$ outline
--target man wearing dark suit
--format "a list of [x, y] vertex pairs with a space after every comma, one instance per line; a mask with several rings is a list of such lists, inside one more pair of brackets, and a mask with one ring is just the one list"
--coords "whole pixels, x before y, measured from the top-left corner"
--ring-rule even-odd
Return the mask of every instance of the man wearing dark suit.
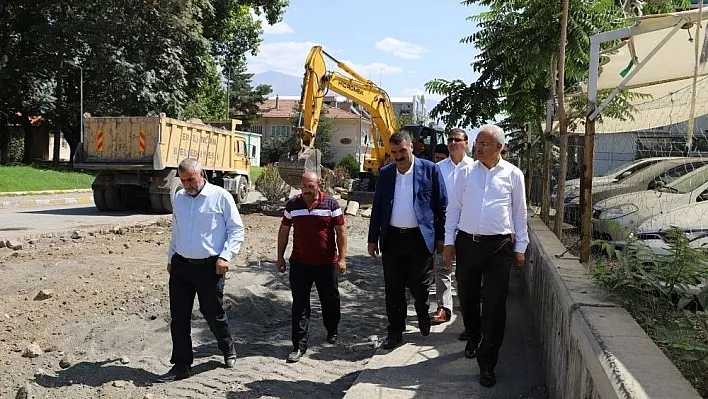
[[376, 258], [381, 250], [384, 273], [386, 305], [388, 324], [388, 336], [383, 348], [393, 349], [401, 344], [407, 310], [405, 291], [407, 287], [414, 299], [419, 328], [424, 337], [430, 333], [431, 320], [429, 314], [429, 288], [433, 279], [432, 256], [435, 251], [442, 253], [444, 238], [445, 212], [447, 204], [447, 197], [444, 180], [438, 167], [432, 162], [414, 157], [411, 137], [405, 132], [397, 132], [389, 138], [391, 154], [395, 162], [381, 169], [374, 199], [368, 235], [368, 253]]

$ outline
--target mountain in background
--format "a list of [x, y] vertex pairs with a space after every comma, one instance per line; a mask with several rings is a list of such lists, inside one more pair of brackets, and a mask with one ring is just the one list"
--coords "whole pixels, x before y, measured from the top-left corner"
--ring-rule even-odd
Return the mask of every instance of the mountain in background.
[[277, 95], [282, 96], [299, 96], [301, 92], [302, 77], [298, 77], [273, 71], [267, 71], [262, 73], [254, 74], [252, 78], [252, 88], [262, 84], [270, 85], [272, 88], [272, 92], [267, 96], [273, 96]]

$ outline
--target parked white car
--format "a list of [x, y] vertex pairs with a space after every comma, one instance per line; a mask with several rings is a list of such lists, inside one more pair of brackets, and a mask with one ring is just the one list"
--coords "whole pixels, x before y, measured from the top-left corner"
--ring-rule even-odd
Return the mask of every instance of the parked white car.
[[651, 217], [640, 224], [635, 232], [636, 238], [640, 240], [649, 247], [657, 254], [667, 254], [669, 250], [669, 246], [667, 242], [667, 233], [673, 227], [680, 229], [685, 233], [689, 240], [691, 247], [698, 248], [704, 248], [708, 252], [708, 201], [703, 201], [679, 207], [665, 213]]
[[[664, 160], [680, 158], [678, 157], [654, 157], [652, 158], [646, 158], [635, 160], [619, 166], [601, 175], [593, 177], [593, 188], [613, 183], [627, 177], [644, 168]], [[580, 194], [580, 179], [571, 179], [566, 181], [565, 192], [565, 203], [568, 204], [574, 199], [578, 198]], [[551, 205], [555, 207], [557, 196], [557, 185], [553, 190], [551, 197]]]
[[[677, 228], [683, 231], [689, 241], [690, 246], [708, 253], [708, 200], [679, 207], [665, 213], [651, 217], [640, 224], [634, 234], [638, 240], [644, 244], [656, 255], [665, 255], [670, 253], [669, 241], [667, 235], [671, 228]], [[689, 292], [698, 295], [708, 284], [708, 279], [697, 279], [696, 284], [691, 284], [687, 287]]]
[[630, 193], [608, 198], [599, 202], [593, 206], [593, 233], [596, 237], [607, 240], [618, 246], [624, 245], [628, 234], [632, 233], [641, 224], [654, 216], [662, 215], [679, 207], [704, 201], [708, 199], [708, 166], [704, 166], [666, 185], [653, 190]]

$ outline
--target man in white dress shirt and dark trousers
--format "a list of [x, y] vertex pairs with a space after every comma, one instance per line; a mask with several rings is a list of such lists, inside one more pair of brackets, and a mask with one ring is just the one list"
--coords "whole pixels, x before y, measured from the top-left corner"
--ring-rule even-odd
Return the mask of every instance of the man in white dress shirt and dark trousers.
[[172, 232], [168, 255], [169, 288], [172, 344], [173, 348], [170, 362], [174, 365], [167, 373], [157, 379], [160, 383], [183, 379], [190, 376], [193, 353], [191, 337], [191, 317], [195, 293], [198, 298], [200, 310], [216, 338], [218, 347], [223, 354], [226, 368], [231, 368], [235, 366], [236, 354], [223, 304], [223, 295], [225, 276], [229, 269], [229, 263], [237, 254], [244, 239], [244, 226], [232, 195], [221, 187], [208, 183], [200, 163], [193, 159], [185, 159], [178, 166], [178, 175], [184, 188], [175, 194], [173, 205]]
[[[500, 158], [505, 140], [504, 130], [496, 126], [486, 125], [481, 128], [475, 141], [476, 161], [460, 170], [456, 180], [454, 193], [450, 193], [450, 203], [447, 209], [443, 257], [449, 265], [456, 256], [458, 275], [465, 280], [464, 293], [463, 319], [469, 338], [465, 350], [465, 357], [476, 357], [480, 370], [480, 385], [491, 388], [496, 382], [495, 368], [504, 335], [510, 271], [513, 263], [519, 266], [523, 265], [528, 242], [526, 202], [523, 173], [515, 166]], [[480, 289], [483, 278], [484, 290]]]
[[394, 349], [402, 343], [407, 312], [406, 287], [414, 299], [420, 332], [425, 336], [429, 335], [431, 326], [429, 311], [429, 289], [433, 279], [432, 253], [442, 251], [447, 197], [443, 178], [438, 167], [430, 161], [414, 157], [411, 137], [405, 132], [396, 132], [389, 139], [390, 150], [395, 162], [385, 166], [381, 169], [373, 203], [368, 236], [368, 252], [373, 257], [377, 257], [381, 249], [383, 263], [388, 331], [388, 336], [383, 348]]
[[[468, 142], [468, 135], [463, 129], [455, 128], [448, 133], [447, 143], [448, 157], [436, 163], [439, 168], [444, 179], [448, 197], [454, 193], [455, 179], [460, 168], [473, 163], [472, 158], [466, 155], [466, 150]], [[452, 284], [452, 273], [453, 265], [445, 263], [441, 254], [434, 254], [434, 266], [436, 297], [438, 305], [436, 312], [431, 318], [432, 324], [435, 325], [450, 321], [453, 309]], [[463, 307], [461, 294], [464, 290], [460, 283], [459, 277], [456, 276], [457, 280], [458, 296], [460, 300], [460, 307]], [[468, 339], [463, 332], [464, 340]]]

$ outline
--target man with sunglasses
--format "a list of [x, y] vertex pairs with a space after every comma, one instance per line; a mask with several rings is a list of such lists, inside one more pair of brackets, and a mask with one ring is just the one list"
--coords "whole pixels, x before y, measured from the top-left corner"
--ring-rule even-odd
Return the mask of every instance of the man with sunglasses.
[[[454, 191], [448, 195], [450, 199], [446, 214], [444, 261], [450, 265], [456, 256], [458, 276], [464, 275], [463, 321], [470, 336], [465, 349], [465, 355], [476, 356], [480, 371], [480, 385], [490, 388], [496, 384], [495, 368], [503, 339], [506, 319], [506, 304], [509, 288], [509, 279], [512, 263], [523, 265], [528, 241], [526, 200], [523, 174], [516, 166], [500, 158], [505, 141], [504, 131], [497, 126], [486, 125], [481, 128], [475, 141], [477, 161], [463, 168], [458, 173]], [[480, 287], [484, 280], [484, 290]]]
[[[448, 157], [437, 163], [443, 177], [448, 195], [454, 194], [455, 179], [460, 168], [473, 163], [472, 158], [466, 155], [466, 150], [468, 143], [468, 135], [463, 129], [455, 128], [448, 133], [447, 145]], [[443, 261], [442, 254], [439, 253], [434, 256], [434, 269], [436, 296], [438, 307], [436, 311], [431, 317], [431, 321], [433, 325], [441, 324], [449, 321], [451, 317], [453, 309], [452, 286], [452, 274], [453, 264], [447, 264]], [[464, 283], [460, 285], [460, 278], [456, 276], [458, 283], [458, 297], [460, 300], [460, 307], [464, 308], [463, 299]], [[460, 339], [467, 340], [467, 333], [463, 332]]]

